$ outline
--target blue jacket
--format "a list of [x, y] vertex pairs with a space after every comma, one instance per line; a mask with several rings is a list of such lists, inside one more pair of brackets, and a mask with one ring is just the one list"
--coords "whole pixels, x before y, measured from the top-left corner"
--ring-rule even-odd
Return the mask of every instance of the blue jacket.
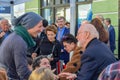
[[[60, 59], [60, 60], [64, 60], [65, 64], [69, 61], [69, 52], [68, 54], [66, 50], [65, 52], [63, 45], [62, 48], [63, 52], [61, 52]], [[67, 28], [65, 27], [61, 30], [63, 30], [61, 34], [61, 38], [59, 39], [62, 39], [65, 34], [69, 34], [70, 32], [71, 31]], [[58, 36], [58, 32], [57, 34], [56, 38]], [[58, 30], [59, 32], [59, 27]]]
[[116, 61], [116, 60], [113, 54], [107, 46], [107, 45], [100, 41], [96, 39], [93, 39], [87, 46], [85, 51], [84, 51], [82, 56], [81, 59], [81, 65], [80, 72], [79, 70], [77, 77], [78, 75], [77, 79], [80, 80], [97, 80], [98, 77], [102, 70], [108, 65]]
[[[61, 33], [60, 38], [60, 42], [61, 40], [65, 34], [69, 34], [70, 33], [70, 29], [69, 29], [65, 27], [63, 27]], [[59, 33], [60, 29], [58, 26], [58, 31]], [[57, 32], [56, 39], [58, 37], [58, 33]]]
[[114, 53], [115, 48], [116, 50], [115, 39], [115, 31], [113, 26], [111, 24], [109, 28], [108, 27], [109, 35], [109, 42], [111, 51]]
[[5, 39], [1, 45], [0, 50], [0, 64], [3, 64], [6, 68], [7, 70], [7, 74], [10, 79], [11, 77], [11, 80], [27, 80], [29, 76], [31, 73], [32, 72], [28, 69], [27, 56], [26, 57], [27, 49], [27, 45], [25, 41], [24, 42], [23, 38], [18, 35], [14, 32], [12, 33]]

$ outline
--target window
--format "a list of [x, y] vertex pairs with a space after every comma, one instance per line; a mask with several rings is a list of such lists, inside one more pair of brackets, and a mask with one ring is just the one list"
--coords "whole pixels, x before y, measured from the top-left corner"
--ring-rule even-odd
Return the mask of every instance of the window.
[[48, 5], [53, 5], [53, 0], [48, 0]]
[[55, 4], [61, 4], [61, 0], [55, 0]]
[[[79, 27], [82, 21], [86, 19], [87, 21], [87, 18], [92, 15], [91, 13], [91, 4], [85, 4], [83, 5], [78, 5], [78, 27]], [[89, 12], [90, 12], [90, 13], [89, 14]], [[90, 15], [90, 14], [91, 14], [91, 15]]]
[[[66, 19], [66, 21], [70, 22], [70, 0], [41, 0], [42, 4], [41, 8], [42, 14], [43, 17], [48, 20], [49, 24], [54, 23], [52, 22], [56, 21], [56, 19], [60, 16], [64, 16]], [[76, 15], [77, 19], [77, 24], [80, 25], [81, 21], [84, 19], [86, 19], [86, 17], [88, 14], [89, 9], [92, 9], [90, 8], [92, 7], [87, 5], [92, 3], [89, 1], [93, 1], [91, 0], [75, 0], [76, 4], [76, 11], [77, 17]], [[88, 3], [85, 3], [86, 2]]]
[[42, 6], [47, 6], [47, 0], [43, 0], [42, 2]]
[[70, 3], [70, 0], [62, 0], [62, 2], [63, 4]]
[[50, 8], [46, 9], [43, 9], [43, 16], [47, 21], [48, 19], [48, 23], [51, 24], [53, 20], [53, 10]]
[[64, 8], [63, 7], [61, 8], [57, 8], [55, 9], [56, 17], [55, 15], [56, 20], [59, 16], [64, 16]]
[[82, 2], [87, 0], [78, 0], [78, 2]]
[[65, 19], [66, 17], [66, 21], [70, 22], [70, 8], [69, 7], [65, 9], [65, 15], [66, 13]]

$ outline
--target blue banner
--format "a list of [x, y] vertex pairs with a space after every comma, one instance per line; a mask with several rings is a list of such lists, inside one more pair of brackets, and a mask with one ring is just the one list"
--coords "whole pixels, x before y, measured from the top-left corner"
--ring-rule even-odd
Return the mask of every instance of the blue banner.
[[3, 7], [4, 6], [0, 6], [0, 13], [5, 13], [10, 14], [10, 6], [6, 7], [5, 6]]
[[93, 12], [92, 14], [92, 10], [91, 8], [88, 12], [87, 16], [87, 20], [90, 22], [92, 20]]

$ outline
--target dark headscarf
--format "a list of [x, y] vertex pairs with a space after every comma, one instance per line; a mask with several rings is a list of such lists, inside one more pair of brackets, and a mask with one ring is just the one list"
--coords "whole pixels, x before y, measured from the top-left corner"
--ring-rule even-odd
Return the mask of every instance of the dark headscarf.
[[20, 25], [26, 28], [27, 29], [28, 29], [32, 28], [36, 25], [42, 20], [44, 19], [39, 15], [33, 12], [29, 12], [27, 13], [26, 13], [19, 17], [14, 19], [13, 21], [12, 19], [12, 23], [15, 27], [19, 25]]

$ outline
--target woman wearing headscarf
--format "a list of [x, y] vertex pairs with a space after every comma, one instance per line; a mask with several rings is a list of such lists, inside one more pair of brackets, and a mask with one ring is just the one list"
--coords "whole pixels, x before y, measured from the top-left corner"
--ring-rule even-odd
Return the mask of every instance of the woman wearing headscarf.
[[7, 73], [9, 80], [28, 80], [28, 78], [31, 73], [31, 72], [28, 68], [27, 58], [26, 53], [27, 55], [27, 50], [32, 47], [35, 46], [35, 42], [33, 41], [32, 37], [37, 37], [37, 35], [40, 31], [41, 33], [42, 26], [42, 22], [43, 18], [37, 14], [32, 12], [27, 12], [29, 13], [26, 13], [19, 17], [13, 20], [13, 23], [15, 27], [13, 33], [9, 34], [11, 35], [9, 36], [5, 39], [1, 45], [0, 52], [0, 66], [4, 65], [5, 69], [6, 67]]

